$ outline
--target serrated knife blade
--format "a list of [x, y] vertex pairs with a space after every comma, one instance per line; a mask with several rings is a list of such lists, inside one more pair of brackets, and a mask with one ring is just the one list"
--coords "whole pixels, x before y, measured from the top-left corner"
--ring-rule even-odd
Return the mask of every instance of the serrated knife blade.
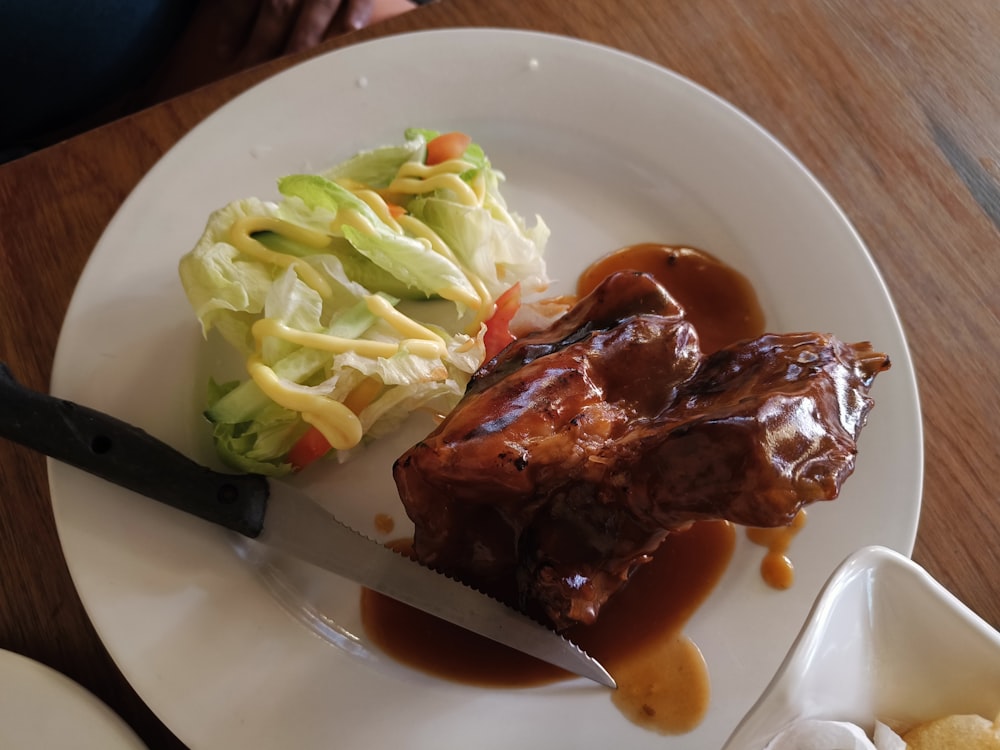
[[338, 520], [294, 487], [273, 480], [263, 527], [257, 541], [354, 581], [366, 587], [459, 626], [609, 687], [615, 687], [615, 681], [602, 666], [570, 641], [508, 606], [478, 591], [422, 565], [362, 535]]
[[617, 685], [603, 666], [567, 639], [497, 600], [420, 564], [368, 538], [343, 523], [301, 491], [289, 485], [254, 474], [224, 474], [200, 465], [141, 429], [102, 412], [26, 388], [16, 381], [6, 364], [0, 363], [0, 435], [140, 494], [238, 532], [268, 546], [471, 631], [613, 689]]

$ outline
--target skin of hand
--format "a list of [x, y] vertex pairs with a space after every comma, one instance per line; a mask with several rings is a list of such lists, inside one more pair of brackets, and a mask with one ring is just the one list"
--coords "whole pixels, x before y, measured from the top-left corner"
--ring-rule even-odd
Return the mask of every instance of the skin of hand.
[[222, 11], [218, 16], [218, 49], [221, 57], [235, 59], [243, 66], [257, 64], [285, 52], [297, 52], [315, 46], [330, 34], [362, 28], [370, 23], [376, 4], [375, 0], [213, 0], [222, 6]]
[[169, 55], [158, 78], [148, 94], [149, 102], [161, 100], [282, 55], [311, 48], [330, 36], [360, 28], [394, 16], [416, 7], [410, 0], [202, 0], [194, 12], [186, 30]]

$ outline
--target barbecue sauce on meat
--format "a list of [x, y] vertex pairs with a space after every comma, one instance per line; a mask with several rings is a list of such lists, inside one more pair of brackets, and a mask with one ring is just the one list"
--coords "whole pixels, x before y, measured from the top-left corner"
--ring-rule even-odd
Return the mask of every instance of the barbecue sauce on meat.
[[[707, 390], [686, 394], [654, 385], [671, 382], [671, 368], [683, 384], [689, 361], [686, 326], [694, 330], [706, 354], [760, 337], [764, 316], [748, 279], [708, 254], [691, 248], [644, 244], [613, 252], [583, 273], [579, 287], [581, 296], [599, 287], [610, 273], [633, 270], [653, 277], [684, 309], [682, 314], [672, 302], [656, 307], [659, 317], [633, 319], [631, 309], [642, 309], [646, 287], [621, 280], [607, 288], [608, 297], [589, 301], [598, 316], [579, 329], [568, 314], [564, 332], [557, 323], [542, 337], [525, 336], [477, 373], [466, 394], [471, 399], [513, 374], [513, 383], [525, 389], [520, 396], [511, 390], [512, 406], [526, 400], [538, 405], [539, 423], [545, 430], [546, 411], [552, 409], [552, 426], [558, 425], [557, 401], [594, 421], [579, 427], [575, 418], [568, 425], [600, 443], [603, 430], [631, 430], [632, 445], [654, 454], [633, 476], [638, 513], [658, 512], [654, 506], [641, 505], [665, 483], [688, 493], [700, 472], [715, 470], [703, 460], [705, 440], [714, 441], [715, 427], [676, 434], [682, 442], [659, 457], [657, 431], [632, 430], [630, 412], [656, 414], [660, 401], [705, 404], [705, 408], [734, 408], [714, 389], [734, 387], [738, 404], [751, 395], [754, 377], [741, 381], [745, 354], [721, 352], [707, 365]], [[605, 665], [620, 684], [612, 699], [625, 716], [645, 727], [669, 734], [689, 731], [698, 724], [708, 704], [708, 673], [696, 647], [683, 636], [683, 625], [720, 579], [733, 552], [734, 532], [731, 523], [689, 505], [661, 516], [665, 531], [638, 548], [640, 564], [618, 571], [619, 538], [642, 544], [642, 528], [633, 528], [627, 515], [608, 515], [607, 523], [626, 524], [604, 541], [588, 535], [588, 527], [602, 527], [601, 505], [589, 501], [586, 477], [578, 484], [569, 483], [541, 533], [529, 541], [539, 549], [572, 560], [578, 551], [600, 556], [609, 566], [593, 584], [617, 593], [607, 601], [595, 599], [594, 611], [563, 613], [563, 622], [591, 623], [571, 625], [564, 633]], [[367, 635], [386, 652], [421, 670], [468, 683], [513, 687], [543, 684], [568, 677], [561, 671], [459, 630], [367, 590], [362, 598], [362, 616]], [[591, 361], [591, 375], [599, 378], [608, 401], [602, 413], [572, 379], [580, 375], [571, 367], [554, 374], [531, 363], [574, 344], [580, 336], [591, 337], [595, 347], [618, 348], [615, 370]], [[474, 570], [506, 567], [504, 540], [477, 536], [501, 525], [478, 514], [493, 512], [487, 503], [446, 519], [452, 530], [474, 527], [483, 558], [469, 558]], [[731, 519], [740, 524], [765, 525], [790, 521], [796, 509], [785, 508], [789, 488], [764, 485], [764, 507], [743, 504], [729, 509]], [[823, 351], [827, 340], [817, 334], [763, 338], [747, 350], [782, 367], [787, 353], [805, 347], [814, 358], [793, 370], [820, 366], [811, 351]], [[499, 409], [493, 422], [466, 421], [467, 414], [452, 420], [452, 433], [464, 440], [488, 442], [502, 436], [515, 411]], [[624, 362], [642, 362], [620, 347], [631, 341], [656, 341], [664, 352], [655, 379], [644, 378], [642, 368], [623, 373]], [[827, 357], [857, 356], [862, 380], [889, 366], [883, 355], [833, 342]], [[491, 468], [513, 492], [522, 492], [527, 473], [514, 452], [506, 460], [501, 450]], [[840, 474], [824, 480], [822, 473], [804, 476], [807, 500], [828, 499], [839, 489]], [[411, 471], [405, 455], [396, 466], [430, 506], [443, 490]], [[600, 474], [602, 454], [584, 444], [581, 449], [591, 457], [581, 470]], [[469, 542], [458, 534], [437, 548], [447, 556]], [[871, 404], [860, 399], [856, 415], [858, 431]], [[717, 501], [696, 491], [693, 498], [707, 509]], [[755, 445], [760, 438], [748, 430], [746, 445]], [[577, 507], [592, 515], [578, 524]], [[510, 592], [497, 590], [498, 597], [511, 601]], [[613, 583], [616, 575], [628, 580], [628, 586]], [[675, 346], [679, 359], [663, 356]], [[735, 460], [716, 450], [719, 461]], [[489, 580], [480, 578], [477, 584], [489, 589]], [[743, 443], [730, 437], [733, 451]], [[473, 452], [471, 466], [482, 458]], [[846, 458], [847, 474], [854, 465]], [[579, 407], [571, 402], [580, 393]]]
[[759, 336], [764, 331], [764, 314], [752, 285], [745, 276], [705, 251], [691, 247], [643, 243], [622, 248], [600, 259], [585, 270], [578, 279], [577, 294], [581, 298], [590, 293], [611, 273], [624, 270], [633, 270], [649, 274], [659, 282], [684, 309], [687, 317], [697, 331], [702, 351], [708, 354], [734, 342]]
[[[707, 521], [694, 523], [687, 531], [669, 535], [650, 561], [632, 576], [628, 587], [606, 606], [595, 625], [575, 627], [565, 634], [605, 666], [620, 684], [613, 698], [620, 711], [635, 723], [662, 733], [677, 734], [696, 727], [708, 706], [710, 692], [707, 668], [696, 646], [682, 633], [685, 623], [712, 591], [729, 562], [735, 543], [735, 528], [727, 522]], [[369, 590], [362, 593], [362, 619], [367, 636], [383, 650], [402, 663], [439, 677], [476, 685], [515, 688], [541, 685], [572, 677], [558, 668], [507, 648]], [[753, 288], [743, 275], [701, 250], [642, 243], [613, 252], [586, 269], [578, 281], [578, 296], [586, 296], [611, 272], [628, 269], [649, 273], [680, 301], [701, 336], [702, 347], [715, 349], [735, 341], [762, 333], [764, 317]], [[413, 551], [408, 540], [391, 545], [401, 551]]]

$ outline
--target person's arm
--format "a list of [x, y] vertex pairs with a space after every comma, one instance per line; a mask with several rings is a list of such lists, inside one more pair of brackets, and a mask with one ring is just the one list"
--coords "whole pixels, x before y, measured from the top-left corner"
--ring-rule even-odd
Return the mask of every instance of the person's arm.
[[284, 54], [311, 48], [330, 36], [366, 26], [416, 7], [410, 0], [204, 0], [197, 8], [190, 23], [169, 56], [150, 95], [151, 103], [183, 92]]

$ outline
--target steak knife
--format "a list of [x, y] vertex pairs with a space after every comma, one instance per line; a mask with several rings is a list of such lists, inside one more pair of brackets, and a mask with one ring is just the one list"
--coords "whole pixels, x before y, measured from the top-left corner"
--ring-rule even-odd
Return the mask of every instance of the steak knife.
[[5, 363], [0, 363], [0, 436], [23, 445], [140, 494], [229, 529], [461, 627], [611, 688], [617, 685], [603, 666], [566, 638], [508, 606], [388, 548], [350, 528], [294, 487], [256, 474], [226, 474], [202, 466], [137, 427], [94, 409], [26, 388], [17, 381]]

